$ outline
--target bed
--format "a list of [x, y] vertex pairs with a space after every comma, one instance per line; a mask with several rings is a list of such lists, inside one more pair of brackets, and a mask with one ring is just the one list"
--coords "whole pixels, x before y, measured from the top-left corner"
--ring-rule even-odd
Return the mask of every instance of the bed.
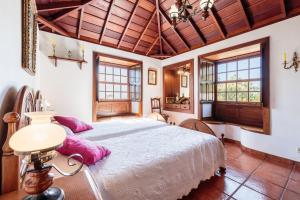
[[[221, 141], [214, 136], [180, 127], [176, 126], [170, 126], [164, 123], [148, 119], [140, 119], [135, 121], [111, 122], [95, 124], [93, 131], [82, 133], [78, 136], [92, 141], [108, 148], [112, 151], [111, 155], [103, 160], [98, 162], [94, 165], [88, 167], [98, 187], [99, 193], [103, 200], [136, 200], [140, 199], [159, 200], [157, 199], [171, 200], [178, 199], [189, 193], [193, 188], [197, 188], [200, 182], [214, 176], [216, 171], [220, 168], [224, 169], [225, 165], [224, 148]], [[2, 177], [2, 182], [7, 183], [8, 179], [15, 182], [18, 179], [13, 176], [18, 173], [14, 169], [12, 174], [6, 177]], [[10, 120], [9, 136], [15, 131], [13, 127], [17, 125], [18, 119], [16, 116], [14, 120]], [[16, 183], [14, 187], [6, 188], [6, 192], [16, 189]], [[10, 158], [15, 157], [6, 150], [6, 155]], [[62, 160], [64, 156], [60, 155], [56, 160]], [[23, 111], [19, 110], [14, 111], [22, 115]], [[14, 158], [13, 163], [19, 160]], [[9, 169], [11, 173], [13, 169]], [[12, 113], [5, 116], [12, 115]]]

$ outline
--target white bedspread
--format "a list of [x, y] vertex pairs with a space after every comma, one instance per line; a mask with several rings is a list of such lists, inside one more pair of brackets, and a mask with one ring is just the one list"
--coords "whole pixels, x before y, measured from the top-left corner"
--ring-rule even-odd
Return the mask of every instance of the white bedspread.
[[100, 140], [131, 134], [141, 131], [164, 126], [167, 126], [167, 124], [163, 122], [157, 121], [152, 119], [144, 118], [137, 118], [135, 119], [119, 120], [103, 121], [105, 122], [93, 123], [93, 125], [92, 125], [94, 129], [77, 134], [79, 137], [94, 141], [95, 140]]
[[139, 131], [134, 134], [125, 134], [125, 135], [95, 142], [108, 148], [112, 151], [111, 155], [107, 158], [89, 167], [104, 200], [175, 200], [189, 193], [193, 187], [196, 189], [201, 180], [209, 179], [219, 167], [225, 167], [224, 148], [222, 144], [216, 137], [175, 126], [162, 126], [164, 127], [151, 128], [144, 131]]

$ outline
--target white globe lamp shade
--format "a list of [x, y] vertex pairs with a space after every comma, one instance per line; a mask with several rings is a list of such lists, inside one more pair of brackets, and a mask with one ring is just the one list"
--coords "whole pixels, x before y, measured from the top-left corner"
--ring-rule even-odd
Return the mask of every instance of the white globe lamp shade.
[[213, 4], [214, 4], [214, 0], [201, 0], [200, 3], [200, 7], [202, 10], [206, 10], [212, 8]]

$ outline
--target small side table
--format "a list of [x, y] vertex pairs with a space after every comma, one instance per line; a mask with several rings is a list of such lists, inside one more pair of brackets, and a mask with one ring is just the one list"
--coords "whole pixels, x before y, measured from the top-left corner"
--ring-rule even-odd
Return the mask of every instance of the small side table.
[[[101, 200], [100, 194], [95, 183], [92, 178], [90, 172], [89, 174], [88, 170], [85, 170], [73, 176], [63, 177], [55, 179], [54, 180], [54, 184], [51, 186], [56, 187], [54, 186], [59, 187], [63, 189], [65, 194], [65, 200]], [[16, 191], [2, 195], [0, 196], [0, 200], [22, 200], [27, 194], [22, 190], [18, 190], [20, 191]]]

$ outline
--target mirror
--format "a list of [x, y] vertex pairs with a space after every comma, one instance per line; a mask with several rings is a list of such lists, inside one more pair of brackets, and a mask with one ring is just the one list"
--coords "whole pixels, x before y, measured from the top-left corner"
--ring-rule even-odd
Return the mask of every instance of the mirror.
[[194, 71], [193, 60], [189, 60], [183, 62], [177, 63], [167, 66], [163, 67], [164, 76], [163, 74], [164, 80], [164, 110], [179, 112], [192, 113], [194, 112], [193, 103], [193, 98], [194, 92], [193, 83]]

